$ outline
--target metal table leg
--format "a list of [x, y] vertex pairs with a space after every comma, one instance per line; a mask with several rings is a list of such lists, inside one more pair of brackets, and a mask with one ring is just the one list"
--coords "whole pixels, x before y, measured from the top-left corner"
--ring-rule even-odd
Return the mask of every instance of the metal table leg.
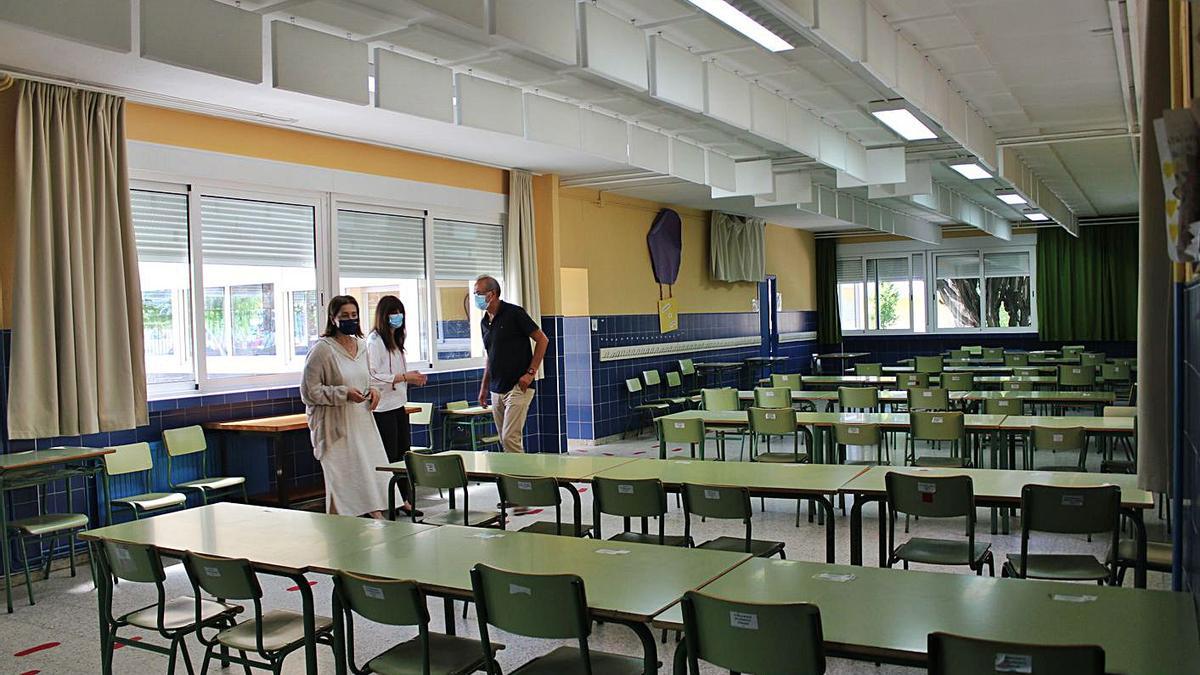
[[657, 658], [657, 644], [652, 633], [647, 625], [641, 622], [618, 619], [607, 619], [615, 623], [625, 625], [632, 629], [641, 642], [644, 653], [644, 673], [657, 673], [659, 665]]

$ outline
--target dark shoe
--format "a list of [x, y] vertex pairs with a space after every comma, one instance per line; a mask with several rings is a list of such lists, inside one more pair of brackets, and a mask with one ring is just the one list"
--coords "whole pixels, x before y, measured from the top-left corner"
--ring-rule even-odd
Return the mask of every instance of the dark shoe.
[[417, 509], [400, 505], [402, 506], [397, 507], [398, 511], [405, 516], [420, 518], [425, 514], [423, 512]]

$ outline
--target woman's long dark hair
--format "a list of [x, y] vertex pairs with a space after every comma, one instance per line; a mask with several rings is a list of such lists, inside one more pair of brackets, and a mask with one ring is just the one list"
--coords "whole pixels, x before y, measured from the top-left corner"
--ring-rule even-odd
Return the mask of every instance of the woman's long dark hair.
[[391, 295], [385, 295], [379, 301], [375, 312], [374, 325], [374, 330], [382, 339], [389, 352], [399, 351], [405, 354], [405, 343], [407, 328], [407, 322], [398, 329], [392, 329], [389, 320], [389, 316], [398, 313], [402, 315], [407, 315], [402, 301], [398, 297]]
[[[358, 301], [352, 296], [348, 295], [339, 295], [331, 299], [328, 305], [327, 314], [327, 321], [325, 329], [323, 333], [323, 337], [335, 337], [339, 334], [339, 330], [335, 318], [344, 306], [348, 304], [353, 304], [361, 316]], [[361, 338], [363, 336], [360, 322], [360, 328], [356, 335]]]

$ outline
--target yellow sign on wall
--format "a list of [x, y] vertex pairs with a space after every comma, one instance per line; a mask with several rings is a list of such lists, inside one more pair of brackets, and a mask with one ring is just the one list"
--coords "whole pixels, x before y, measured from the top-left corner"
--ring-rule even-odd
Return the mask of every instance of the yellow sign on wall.
[[658, 311], [660, 323], [660, 333], [666, 333], [674, 331], [678, 329], [678, 313], [673, 298], [668, 298], [658, 300]]

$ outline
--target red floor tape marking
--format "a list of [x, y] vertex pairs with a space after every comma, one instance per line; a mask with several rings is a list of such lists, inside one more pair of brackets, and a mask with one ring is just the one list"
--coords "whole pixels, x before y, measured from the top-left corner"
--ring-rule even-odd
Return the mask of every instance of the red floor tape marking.
[[[118, 650], [126, 646], [124, 643], [116, 643], [113, 647], [113, 651]], [[143, 637], [139, 636], [135, 636], [128, 639], [134, 641], [141, 641]]]
[[[287, 592], [296, 592], [300, 590], [300, 586], [296, 585], [286, 589]], [[316, 581], [308, 581], [307, 584], [310, 587], [316, 586], [319, 583]]]
[[544, 509], [535, 509], [529, 510], [519, 514], [514, 514], [517, 515], [528, 516], [537, 515], [543, 513]]
[[32, 670], [21, 673], [21, 675], [37, 675], [42, 672], [39, 670]]
[[60, 646], [61, 642], [47, 642], [15, 653], [13, 657], [22, 657], [42, 651], [54, 648]]
[[579, 493], [583, 493], [587, 492], [588, 488], [584, 487], [582, 487], [577, 490]]

